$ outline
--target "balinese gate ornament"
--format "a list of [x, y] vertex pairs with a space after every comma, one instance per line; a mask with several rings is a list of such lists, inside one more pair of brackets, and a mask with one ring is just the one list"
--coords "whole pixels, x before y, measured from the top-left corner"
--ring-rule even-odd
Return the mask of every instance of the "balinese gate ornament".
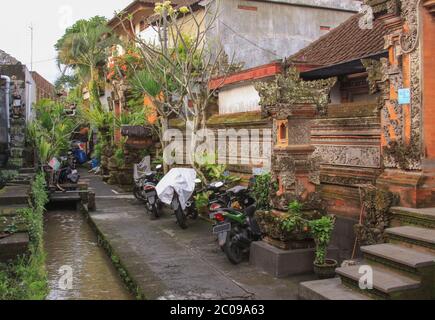
[[334, 78], [315, 81], [304, 81], [295, 67], [282, 68], [286, 70], [271, 82], [260, 82], [255, 86], [261, 97], [260, 104], [265, 115], [270, 115], [273, 120], [275, 146], [273, 151], [272, 162], [272, 173], [273, 181], [279, 185], [279, 191], [271, 198], [275, 209], [285, 211], [291, 201], [297, 200], [303, 202], [307, 201], [316, 191], [316, 186], [320, 184], [320, 159], [312, 154], [315, 149], [311, 142], [311, 122], [316, 116], [325, 114], [329, 103], [329, 94], [338, 79]]
[[[401, 206], [418, 207], [433, 206], [435, 201], [432, 195], [435, 189], [435, 179], [433, 179], [433, 168], [435, 148], [430, 137], [433, 136], [432, 124], [433, 104], [430, 94], [430, 85], [433, 81], [433, 64], [430, 59], [433, 42], [432, 34], [435, 29], [435, 22], [433, 18], [435, 11], [435, 0], [366, 0], [365, 2], [372, 7], [376, 19], [383, 21], [389, 32], [385, 38], [385, 48], [389, 54], [389, 58], [383, 60], [382, 71], [384, 78], [378, 83], [382, 89], [383, 98], [380, 102], [381, 110], [383, 165], [385, 171], [377, 181], [379, 187], [400, 194]], [[428, 69], [423, 73], [423, 67]]]

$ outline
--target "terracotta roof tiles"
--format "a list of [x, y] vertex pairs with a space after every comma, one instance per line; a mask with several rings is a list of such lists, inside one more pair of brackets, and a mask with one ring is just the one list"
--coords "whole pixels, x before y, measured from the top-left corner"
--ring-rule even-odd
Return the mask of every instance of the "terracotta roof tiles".
[[327, 66], [354, 60], [359, 59], [384, 52], [384, 37], [388, 32], [383, 23], [377, 20], [375, 21], [372, 29], [361, 29], [359, 24], [362, 14], [356, 14], [331, 31], [289, 58], [293, 61], [322, 66]]

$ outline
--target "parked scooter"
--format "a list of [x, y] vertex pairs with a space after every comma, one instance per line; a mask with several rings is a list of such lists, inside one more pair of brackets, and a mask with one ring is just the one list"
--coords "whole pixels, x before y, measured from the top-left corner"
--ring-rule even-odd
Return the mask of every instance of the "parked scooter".
[[210, 218], [216, 222], [212, 232], [218, 236], [219, 245], [226, 254], [230, 262], [234, 264], [238, 264], [242, 262], [245, 255], [249, 253], [252, 242], [261, 240], [262, 236], [260, 228], [255, 218], [256, 204], [253, 198], [248, 195], [247, 188], [237, 187], [228, 192], [232, 202], [235, 200], [239, 202], [239, 210], [232, 207], [218, 209], [210, 214]]
[[186, 209], [182, 210], [177, 193], [175, 195], [172, 203], [172, 207], [176, 216], [178, 224], [182, 229], [187, 229], [187, 222], [188, 218], [195, 220], [197, 219], [199, 215], [195, 200], [196, 195], [204, 191], [210, 191], [211, 193], [209, 200], [209, 209], [211, 213], [221, 208], [226, 208], [235, 206], [237, 208], [243, 208], [248, 204], [256, 202], [248, 196], [248, 189], [244, 187], [240, 186], [227, 190], [224, 189], [225, 183], [220, 181], [212, 183], [205, 188], [202, 187], [203, 183], [201, 179], [195, 179], [195, 187], [194, 191], [189, 199], [186, 203]]
[[171, 206], [174, 211], [178, 224], [181, 229], [187, 229], [188, 227], [187, 222], [188, 218], [195, 220], [197, 219], [199, 215], [196, 207], [195, 200], [195, 195], [199, 192], [202, 182], [200, 179], [195, 179], [195, 189], [192, 195], [186, 203], [186, 208], [183, 210], [182, 206], [179, 199], [179, 195], [175, 191]]
[[161, 202], [157, 195], [156, 187], [159, 182], [160, 178], [161, 171], [164, 167], [161, 165], [156, 166], [156, 171], [147, 173], [140, 177], [135, 181], [134, 194], [135, 197], [146, 204], [146, 208], [152, 219], [156, 219], [160, 217], [161, 206], [162, 206]]
[[251, 197], [249, 192], [249, 188], [242, 186], [237, 186], [227, 190], [225, 190], [225, 182], [217, 182], [210, 185], [207, 190], [212, 192], [212, 193], [209, 199], [209, 211], [213, 212], [223, 208], [234, 208], [240, 210], [242, 210], [250, 206], [255, 203], [255, 199]]
[[70, 158], [66, 156], [62, 156], [64, 157], [60, 157], [60, 161], [56, 158], [51, 159], [51, 160], [45, 168], [46, 172], [49, 174], [49, 178], [48, 185], [56, 187], [56, 189], [63, 192], [67, 191], [68, 188], [62, 187], [62, 185], [72, 184], [73, 185], [78, 184], [79, 180], [80, 180], [80, 176], [78, 172], [70, 163]]

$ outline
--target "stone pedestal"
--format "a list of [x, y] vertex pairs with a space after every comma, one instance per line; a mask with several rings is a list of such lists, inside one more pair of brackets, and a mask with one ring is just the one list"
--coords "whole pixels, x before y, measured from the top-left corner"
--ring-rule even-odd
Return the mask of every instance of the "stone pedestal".
[[[313, 262], [315, 259], [315, 248], [307, 249], [291, 250], [287, 251], [279, 249], [264, 242], [256, 242], [252, 244], [250, 254], [250, 263], [257, 268], [266, 272], [278, 278], [282, 278], [296, 275], [313, 273]], [[338, 260], [339, 253], [337, 248], [330, 248], [328, 252], [328, 257]]]
[[400, 206], [414, 208], [426, 208], [435, 207], [435, 171], [426, 170], [420, 171], [385, 170], [385, 172], [377, 179], [377, 186], [382, 189], [390, 191], [400, 196]]

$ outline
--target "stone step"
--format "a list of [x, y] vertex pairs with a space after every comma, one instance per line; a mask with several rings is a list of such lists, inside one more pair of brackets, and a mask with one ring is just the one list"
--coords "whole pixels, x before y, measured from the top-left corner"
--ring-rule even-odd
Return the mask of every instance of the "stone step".
[[402, 226], [404, 227], [399, 227], [387, 229], [386, 233], [390, 241], [396, 241], [403, 242], [410, 245], [414, 245], [425, 248], [435, 251], [435, 229], [431, 229], [409, 226]]
[[76, 202], [81, 200], [81, 198], [80, 194], [75, 192], [76, 193], [56, 193], [50, 194], [49, 198], [50, 202]]
[[336, 278], [324, 280], [312, 281], [301, 283], [299, 287], [299, 298], [303, 300], [336, 300], [340, 301], [361, 300], [372, 300], [372, 298], [368, 296], [356, 291], [349, 288], [345, 286], [340, 278]]
[[28, 207], [28, 204], [15, 204], [13, 205], [4, 205], [0, 206], [0, 218], [3, 216], [13, 216], [17, 214], [17, 210], [24, 209]]
[[9, 260], [15, 259], [18, 256], [26, 253], [28, 247], [29, 241], [29, 235], [26, 233], [17, 233], [8, 237], [0, 239], [0, 262], [6, 262]]
[[28, 226], [27, 224], [22, 217], [18, 216], [4, 216], [0, 217], [0, 233], [9, 232], [27, 232], [28, 230]]
[[[396, 272], [376, 266], [371, 266], [373, 271], [373, 290], [364, 290], [365, 293], [371, 295], [387, 298], [392, 294], [420, 288], [421, 281]], [[349, 267], [339, 268], [336, 270], [337, 274], [341, 277], [343, 282], [359, 289], [359, 282], [363, 274], [360, 273], [360, 266], [351, 266]]]
[[410, 226], [408, 225], [430, 228], [435, 230], [435, 208], [431, 208], [419, 209], [411, 208], [396, 207], [389, 209], [392, 216], [392, 225], [396, 227], [397, 226]]
[[377, 245], [362, 247], [361, 250], [367, 259], [373, 261], [405, 271], [416, 273], [419, 269], [429, 267], [435, 267], [435, 254], [423, 253], [410, 248], [408, 248], [393, 244], [381, 244]]
[[28, 174], [32, 175], [36, 173], [36, 169], [34, 168], [20, 168], [19, 171], [20, 174]]
[[6, 186], [4, 189], [0, 190], [0, 206], [5, 205], [23, 204], [27, 204], [28, 202], [28, 194], [30, 189], [29, 186], [20, 185], [16, 185], [14, 186]]

